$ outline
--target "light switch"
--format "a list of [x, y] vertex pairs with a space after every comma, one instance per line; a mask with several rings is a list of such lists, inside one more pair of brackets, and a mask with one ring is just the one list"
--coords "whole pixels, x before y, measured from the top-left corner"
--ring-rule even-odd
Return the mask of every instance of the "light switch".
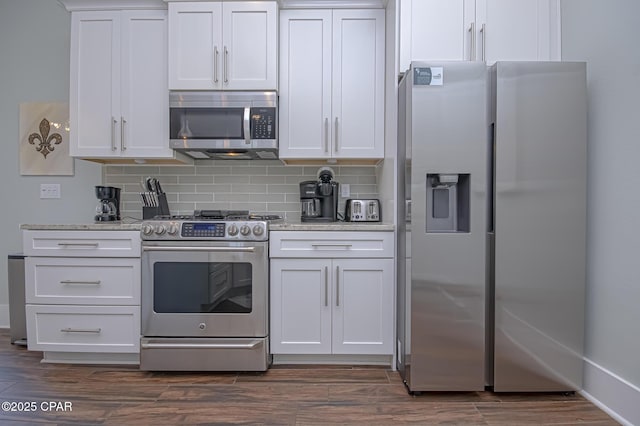
[[61, 198], [60, 184], [40, 184], [40, 199], [54, 199]]

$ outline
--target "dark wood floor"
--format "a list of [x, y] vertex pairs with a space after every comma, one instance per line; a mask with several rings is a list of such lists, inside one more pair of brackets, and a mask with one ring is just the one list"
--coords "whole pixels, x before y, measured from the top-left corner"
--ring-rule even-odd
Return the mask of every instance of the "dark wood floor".
[[[0, 402], [9, 402], [9, 409], [37, 408], [33, 411], [5, 411], [5, 403], [0, 414], [0, 425], [77, 424], [143, 425], [224, 424], [351, 424], [384, 425], [412, 424], [487, 425], [617, 425], [615, 421], [579, 395], [545, 394], [496, 394], [488, 392], [453, 393], [428, 393], [416, 397], [408, 395], [397, 372], [377, 367], [275, 366], [265, 373], [190, 373], [140, 372], [137, 367], [40, 364], [41, 354], [10, 344], [7, 330], [0, 330]], [[66, 402], [71, 404], [71, 410], [64, 411]]]

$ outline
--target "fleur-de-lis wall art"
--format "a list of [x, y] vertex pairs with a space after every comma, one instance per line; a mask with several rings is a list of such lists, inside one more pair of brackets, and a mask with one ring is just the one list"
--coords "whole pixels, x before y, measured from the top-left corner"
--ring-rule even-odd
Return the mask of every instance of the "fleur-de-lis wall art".
[[[62, 136], [58, 133], [53, 133], [49, 136], [50, 128], [51, 128], [50, 123], [46, 118], [43, 118], [39, 125], [40, 134], [36, 133], [29, 134], [28, 141], [31, 145], [36, 145], [35, 149], [43, 155], [45, 159], [50, 152], [54, 151], [55, 147], [54, 146], [62, 143]], [[38, 141], [37, 145], [35, 141]]]
[[20, 104], [19, 143], [20, 175], [47, 175], [70, 176], [74, 174], [74, 160], [70, 153], [69, 103], [49, 102], [28, 102]]

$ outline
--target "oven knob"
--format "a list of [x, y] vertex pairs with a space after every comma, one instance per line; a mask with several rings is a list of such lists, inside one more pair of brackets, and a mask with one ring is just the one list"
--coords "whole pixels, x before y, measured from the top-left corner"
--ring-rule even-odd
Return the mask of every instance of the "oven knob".
[[166, 227], [163, 225], [156, 225], [155, 229], [155, 233], [158, 235], [161, 235], [165, 233], [166, 231]]
[[149, 235], [153, 233], [154, 228], [153, 226], [149, 224], [146, 224], [142, 226], [142, 231], [144, 235]]
[[175, 224], [170, 224], [168, 228], [167, 233], [171, 235], [176, 235], [178, 231], [178, 226]]
[[246, 236], [250, 234], [251, 232], [251, 230], [249, 226], [247, 225], [242, 225], [240, 228], [240, 233], [244, 236]]
[[253, 231], [254, 235], [259, 236], [261, 236], [264, 232], [264, 228], [259, 225], [255, 225], [253, 228]]
[[238, 228], [235, 224], [231, 224], [227, 229], [227, 231], [228, 235], [232, 236], [236, 236], [238, 233]]

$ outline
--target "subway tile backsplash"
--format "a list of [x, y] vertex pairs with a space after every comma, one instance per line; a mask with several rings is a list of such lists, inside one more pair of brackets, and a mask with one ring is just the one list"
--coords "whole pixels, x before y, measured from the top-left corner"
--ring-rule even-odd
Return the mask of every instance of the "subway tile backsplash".
[[[279, 214], [291, 220], [300, 219], [299, 182], [306, 180], [317, 180], [317, 170], [322, 166], [286, 166], [277, 160], [244, 161], [240, 160], [196, 160], [194, 165], [177, 166], [139, 165], [103, 165], [103, 185], [121, 187], [121, 215], [125, 218], [142, 219], [141, 183], [147, 175], [158, 178], [167, 196], [169, 207], [172, 214], [191, 214], [194, 210], [207, 209], [221, 209], [248, 210], [255, 213]], [[335, 173], [335, 181], [341, 184], [350, 184], [350, 198], [378, 198], [378, 193], [375, 166], [331, 166]], [[343, 212], [345, 199], [340, 198], [339, 212]]]

